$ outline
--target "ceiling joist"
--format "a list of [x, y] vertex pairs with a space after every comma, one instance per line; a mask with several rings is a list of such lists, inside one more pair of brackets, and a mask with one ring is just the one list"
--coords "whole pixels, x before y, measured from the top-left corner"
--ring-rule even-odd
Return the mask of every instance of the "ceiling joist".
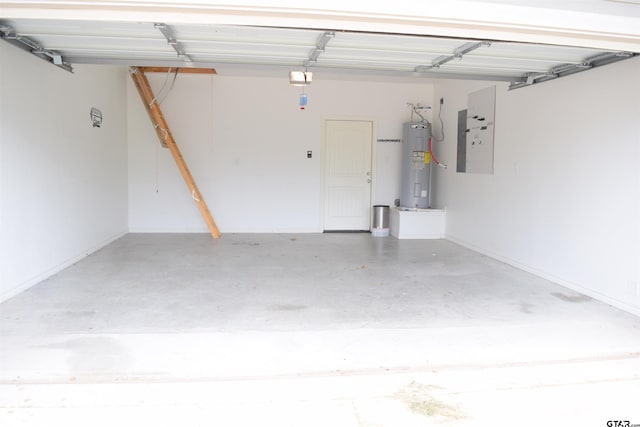
[[209, 74], [213, 75], [218, 74], [214, 68], [189, 68], [191, 67], [183, 68], [169, 67], [147, 66], [140, 66], [136, 68], [142, 72], [151, 73], [155, 72], [159, 73], [176, 72], [183, 74]]

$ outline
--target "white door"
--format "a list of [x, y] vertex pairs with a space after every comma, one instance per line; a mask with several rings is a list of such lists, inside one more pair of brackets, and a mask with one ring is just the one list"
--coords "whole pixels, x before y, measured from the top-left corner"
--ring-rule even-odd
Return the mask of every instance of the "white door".
[[370, 226], [371, 198], [372, 131], [373, 125], [371, 121], [328, 120], [325, 123], [325, 177], [324, 230], [369, 230]]

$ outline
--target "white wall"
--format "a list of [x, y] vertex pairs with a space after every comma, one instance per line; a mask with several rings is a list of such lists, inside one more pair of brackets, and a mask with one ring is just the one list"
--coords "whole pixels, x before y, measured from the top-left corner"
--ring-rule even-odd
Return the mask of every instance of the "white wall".
[[445, 98], [444, 113], [447, 142], [436, 145], [437, 154], [452, 166], [447, 171], [439, 170], [436, 179], [436, 204], [447, 209], [446, 237], [453, 240], [640, 315], [640, 57], [530, 87], [507, 92], [505, 84], [497, 83], [495, 138], [495, 171], [493, 175], [455, 173], [457, 112], [466, 108], [468, 93], [489, 86], [488, 82], [441, 82], [435, 86], [435, 99]]
[[[431, 102], [433, 87], [429, 84], [323, 80], [317, 73], [311, 86], [306, 89], [310, 103], [305, 111], [298, 110], [298, 98], [301, 88], [289, 86], [287, 73], [280, 78], [227, 76], [179, 75], [172, 90], [161, 105], [163, 112], [213, 216], [222, 232], [321, 232], [322, 162], [322, 125], [325, 118], [353, 118], [374, 120], [377, 131], [373, 138], [401, 139], [402, 123], [411, 117], [406, 102]], [[131, 231], [184, 231], [205, 232], [206, 228], [168, 150], [161, 148], [132, 82], [128, 84], [129, 192], [129, 218]], [[376, 153], [374, 203], [392, 204], [399, 195], [399, 170], [401, 146], [397, 143], [374, 143]], [[158, 93], [166, 78], [165, 74], [149, 74], [153, 90]], [[313, 150], [313, 159], [307, 159], [306, 151]]]
[[[0, 184], [0, 300], [5, 300], [63, 268], [127, 231], [127, 188], [125, 72], [122, 68], [76, 66], [74, 75], [66, 72], [6, 43], [0, 43]], [[88, 114], [92, 105], [102, 110], [104, 121], [102, 128], [93, 128]]]

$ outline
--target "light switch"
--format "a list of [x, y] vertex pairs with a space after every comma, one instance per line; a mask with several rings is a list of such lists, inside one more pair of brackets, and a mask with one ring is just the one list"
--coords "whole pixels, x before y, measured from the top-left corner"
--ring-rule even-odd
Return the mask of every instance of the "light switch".
[[312, 158], [312, 152], [313, 151], [309, 150], [307, 152], [307, 158], [310, 158], [308, 159]]

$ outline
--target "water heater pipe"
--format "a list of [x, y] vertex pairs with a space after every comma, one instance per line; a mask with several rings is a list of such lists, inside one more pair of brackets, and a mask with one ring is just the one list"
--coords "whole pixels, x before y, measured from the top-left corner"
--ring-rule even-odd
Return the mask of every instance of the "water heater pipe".
[[445, 170], [447, 167], [447, 165], [439, 162], [433, 152], [432, 147], [432, 139], [433, 138], [429, 137], [428, 145], [429, 153], [431, 158], [434, 162], [437, 165], [444, 168]]

